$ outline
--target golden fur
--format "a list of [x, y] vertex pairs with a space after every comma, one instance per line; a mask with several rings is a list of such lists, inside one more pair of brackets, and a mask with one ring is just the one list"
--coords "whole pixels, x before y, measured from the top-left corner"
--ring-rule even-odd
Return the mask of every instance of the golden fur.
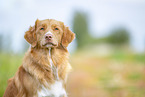
[[[4, 97], [38, 97], [37, 91], [41, 90], [40, 89], [40, 85], [43, 85], [48, 88], [50, 87], [45, 83], [53, 84], [56, 79], [51, 66], [50, 65], [49, 58], [50, 60], [49, 52], [47, 47], [43, 46], [43, 42], [42, 42], [44, 34], [49, 31], [50, 31], [54, 34], [55, 38], [53, 42], [57, 44], [51, 47], [51, 58], [55, 67], [57, 66], [59, 79], [63, 81], [63, 85], [65, 88], [66, 81], [66, 77], [71, 68], [71, 67], [69, 64], [68, 58], [69, 54], [66, 48], [70, 42], [74, 39], [75, 35], [75, 34], [70, 31], [68, 27], [65, 26], [62, 22], [51, 19], [46, 19], [46, 20], [39, 21], [41, 20], [36, 20], [35, 25], [32, 27], [26, 32], [25, 31], [25, 36], [24, 36], [27, 42], [29, 42], [31, 45], [31, 49], [28, 50], [25, 55], [21, 66], [20, 66], [18, 70], [13, 78], [9, 79], [7, 88], [3, 96]], [[44, 29], [42, 29], [44, 31], [41, 31], [41, 26], [42, 27], [46, 28]], [[56, 27], [59, 29], [54, 29]]]

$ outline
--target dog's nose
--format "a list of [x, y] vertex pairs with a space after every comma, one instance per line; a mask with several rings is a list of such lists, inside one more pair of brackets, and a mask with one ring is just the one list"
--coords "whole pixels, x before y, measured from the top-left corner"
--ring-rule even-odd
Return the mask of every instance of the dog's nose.
[[52, 39], [52, 35], [45, 35], [45, 39], [50, 40]]

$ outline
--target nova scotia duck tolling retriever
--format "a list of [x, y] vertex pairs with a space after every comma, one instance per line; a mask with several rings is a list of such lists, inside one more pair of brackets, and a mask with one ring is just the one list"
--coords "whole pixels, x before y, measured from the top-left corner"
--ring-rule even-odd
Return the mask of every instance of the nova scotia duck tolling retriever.
[[71, 67], [69, 63], [69, 54], [67, 48], [68, 44], [72, 42], [72, 41], [75, 37], [75, 35], [69, 28], [65, 26], [63, 22], [57, 21], [53, 19], [39, 20], [37, 19], [34, 26], [29, 28], [29, 30], [25, 32], [24, 39], [31, 45], [30, 47], [26, 53], [23, 60], [22, 64], [19, 68], [18, 70], [12, 78], [8, 80], [8, 85], [3, 96], [4, 97], [67, 97], [66, 88], [66, 84], [67, 76], [69, 72], [71, 69]]

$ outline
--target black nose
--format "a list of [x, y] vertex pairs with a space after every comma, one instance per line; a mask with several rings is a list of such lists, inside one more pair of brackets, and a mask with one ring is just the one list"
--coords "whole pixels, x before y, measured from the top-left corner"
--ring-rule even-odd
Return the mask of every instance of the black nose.
[[45, 35], [45, 39], [50, 40], [52, 39], [52, 35]]

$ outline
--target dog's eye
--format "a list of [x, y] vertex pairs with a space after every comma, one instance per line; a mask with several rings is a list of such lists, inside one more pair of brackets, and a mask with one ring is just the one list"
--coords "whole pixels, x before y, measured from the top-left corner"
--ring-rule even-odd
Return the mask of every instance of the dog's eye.
[[57, 28], [53, 29], [56, 30], [60, 30]]
[[44, 30], [44, 28], [40, 28], [40, 30]]

